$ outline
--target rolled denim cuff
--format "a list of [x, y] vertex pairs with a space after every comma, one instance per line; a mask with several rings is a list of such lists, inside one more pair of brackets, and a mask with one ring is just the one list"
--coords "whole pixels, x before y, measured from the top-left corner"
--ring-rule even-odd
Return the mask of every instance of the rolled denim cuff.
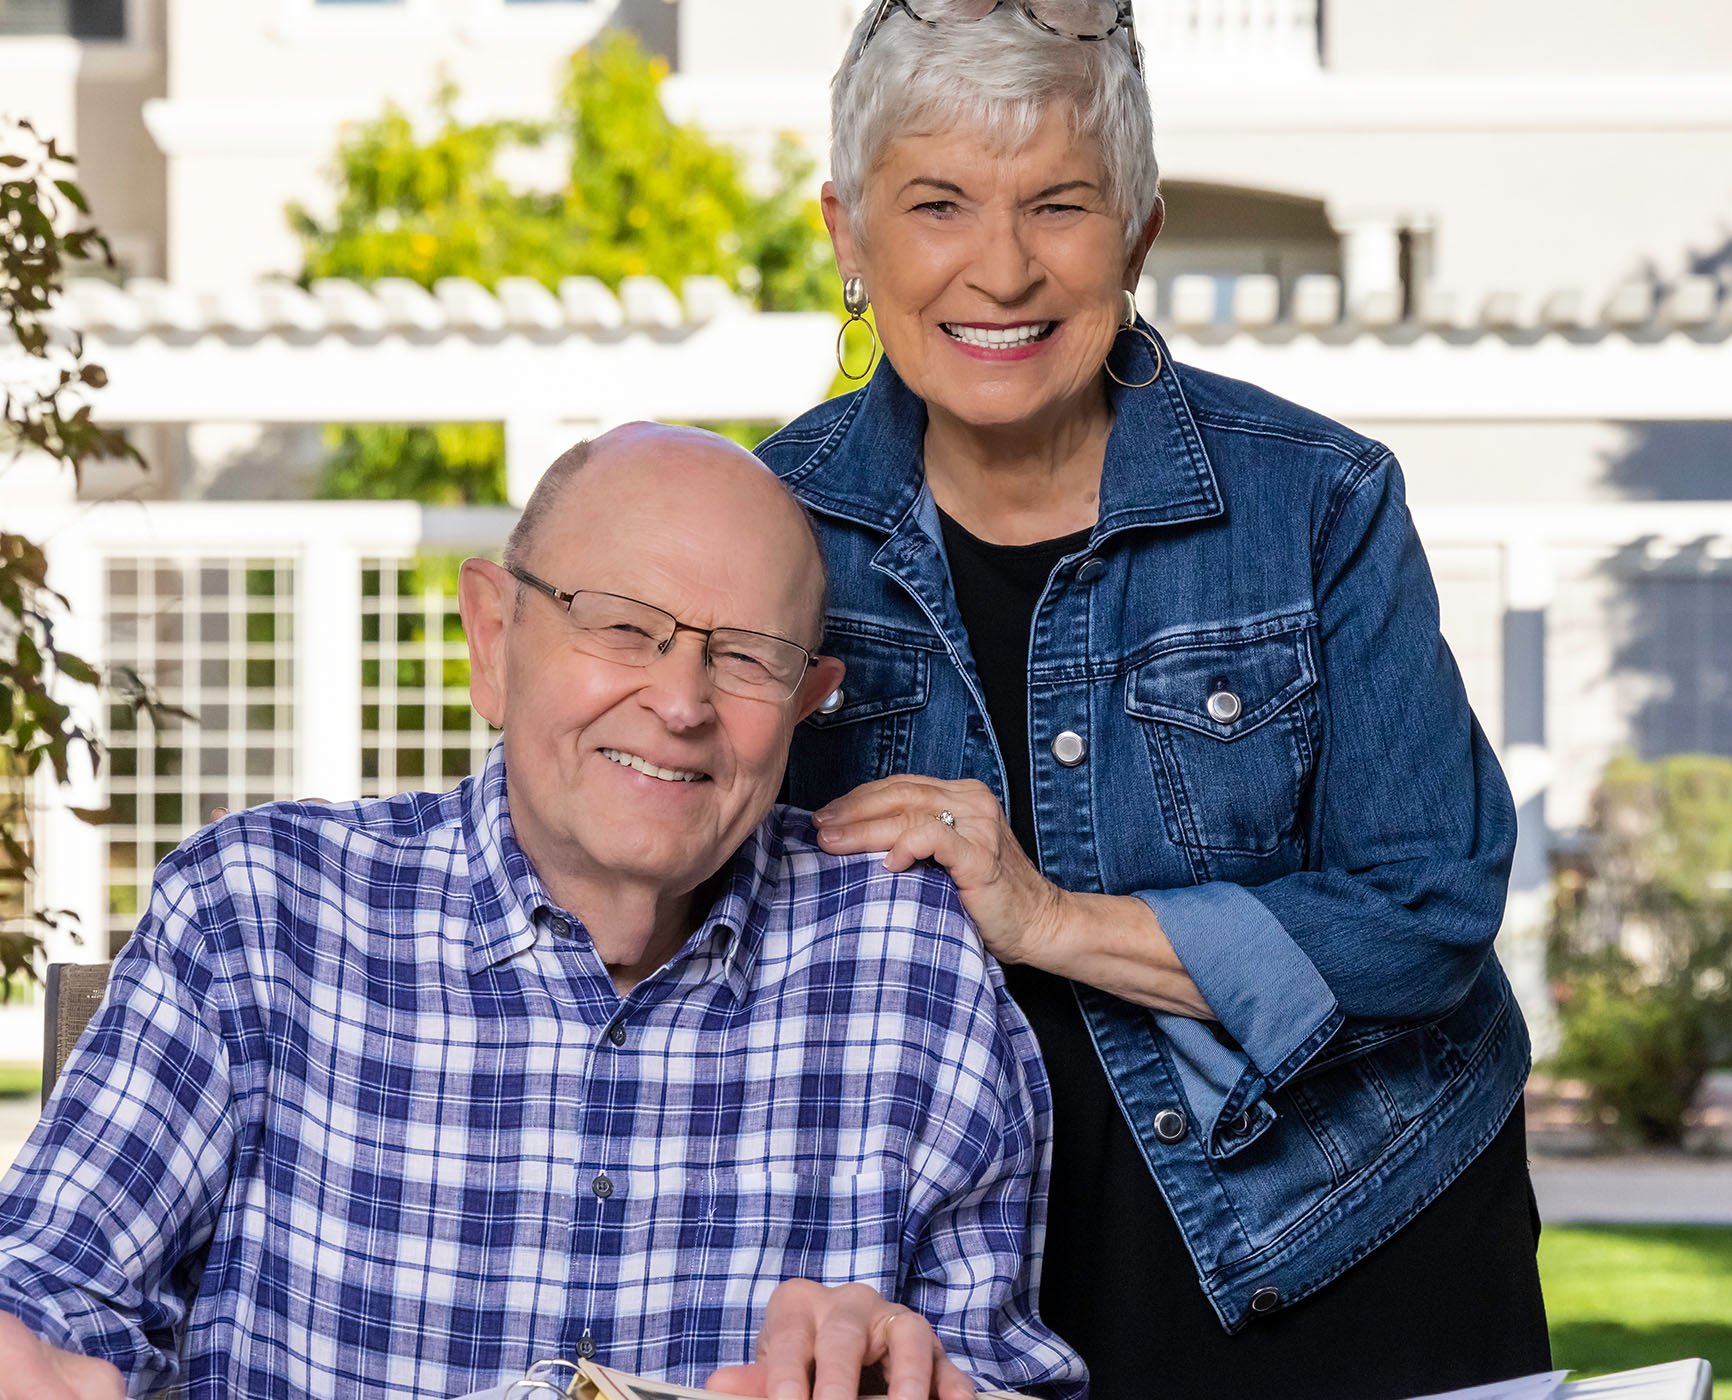
[[1242, 1049], [1262, 1079], [1264, 1092], [1276, 1089], [1307, 1063], [1340, 1026], [1343, 1018], [1334, 995], [1313, 963], [1264, 904], [1245, 888], [1223, 881], [1191, 887], [1141, 892], [1185, 968], [1219, 1021]]

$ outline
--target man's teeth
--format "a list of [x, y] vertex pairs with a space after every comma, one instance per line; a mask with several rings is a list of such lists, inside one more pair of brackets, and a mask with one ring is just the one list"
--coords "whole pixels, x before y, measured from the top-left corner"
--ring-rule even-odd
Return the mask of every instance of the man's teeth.
[[658, 767], [637, 755], [615, 749], [604, 748], [600, 751], [604, 757], [613, 762], [661, 780], [672, 782], [697, 782], [706, 776], [702, 773]]
[[1002, 348], [1019, 346], [1043, 339], [1050, 334], [1055, 323], [1048, 322], [1000, 329], [965, 326], [946, 323], [943, 328], [952, 338], [969, 345], [981, 348]]

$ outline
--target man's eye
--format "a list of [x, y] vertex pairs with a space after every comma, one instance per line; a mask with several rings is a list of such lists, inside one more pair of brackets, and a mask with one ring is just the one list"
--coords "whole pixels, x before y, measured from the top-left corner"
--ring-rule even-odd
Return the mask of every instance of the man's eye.
[[602, 629], [603, 634], [610, 639], [622, 641], [655, 640], [652, 634], [639, 625], [621, 622], [608, 625]]

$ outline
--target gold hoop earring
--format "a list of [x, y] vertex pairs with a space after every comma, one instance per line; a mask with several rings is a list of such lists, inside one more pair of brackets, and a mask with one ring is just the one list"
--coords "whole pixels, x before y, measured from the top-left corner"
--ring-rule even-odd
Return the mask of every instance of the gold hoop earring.
[[1121, 387], [1134, 390], [1150, 387], [1160, 378], [1164, 368], [1164, 357], [1159, 343], [1154, 334], [1139, 323], [1135, 295], [1127, 289], [1123, 294], [1125, 310], [1120, 326], [1120, 332], [1129, 331], [1145, 340], [1153, 350], [1155, 358], [1155, 371], [1147, 380], [1135, 383], [1123, 380], [1111, 369], [1110, 356], [1104, 366], [1107, 375]]
[[[870, 376], [880, 349], [879, 341], [874, 327], [863, 315], [870, 305], [862, 279], [856, 276], [845, 279], [843, 286], [843, 301], [850, 318], [839, 329], [836, 345], [836, 357], [840, 373], [849, 380], [858, 382]], [[857, 323], [863, 325], [872, 339], [866, 368], [859, 375], [849, 371], [846, 361], [846, 338], [849, 330]]]

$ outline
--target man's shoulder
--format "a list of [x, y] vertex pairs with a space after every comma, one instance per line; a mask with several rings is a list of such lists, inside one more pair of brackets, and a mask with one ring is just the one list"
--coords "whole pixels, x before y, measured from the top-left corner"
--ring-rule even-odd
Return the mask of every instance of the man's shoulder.
[[342, 802], [292, 801], [266, 803], [233, 812], [197, 831], [169, 856], [162, 867], [164, 875], [180, 874], [193, 879], [237, 866], [282, 873], [299, 868], [330, 876], [362, 862], [380, 872], [391, 865], [412, 865], [458, 845], [469, 785], [465, 783], [447, 793], [409, 792], [389, 797]]
[[820, 848], [810, 811], [785, 805], [775, 807], [759, 833], [770, 862], [769, 902], [784, 912], [791, 953], [803, 949], [853, 958], [914, 956], [984, 975], [990, 962], [952, 879], [941, 867], [923, 862], [901, 873], [886, 870], [882, 851], [837, 856]]

